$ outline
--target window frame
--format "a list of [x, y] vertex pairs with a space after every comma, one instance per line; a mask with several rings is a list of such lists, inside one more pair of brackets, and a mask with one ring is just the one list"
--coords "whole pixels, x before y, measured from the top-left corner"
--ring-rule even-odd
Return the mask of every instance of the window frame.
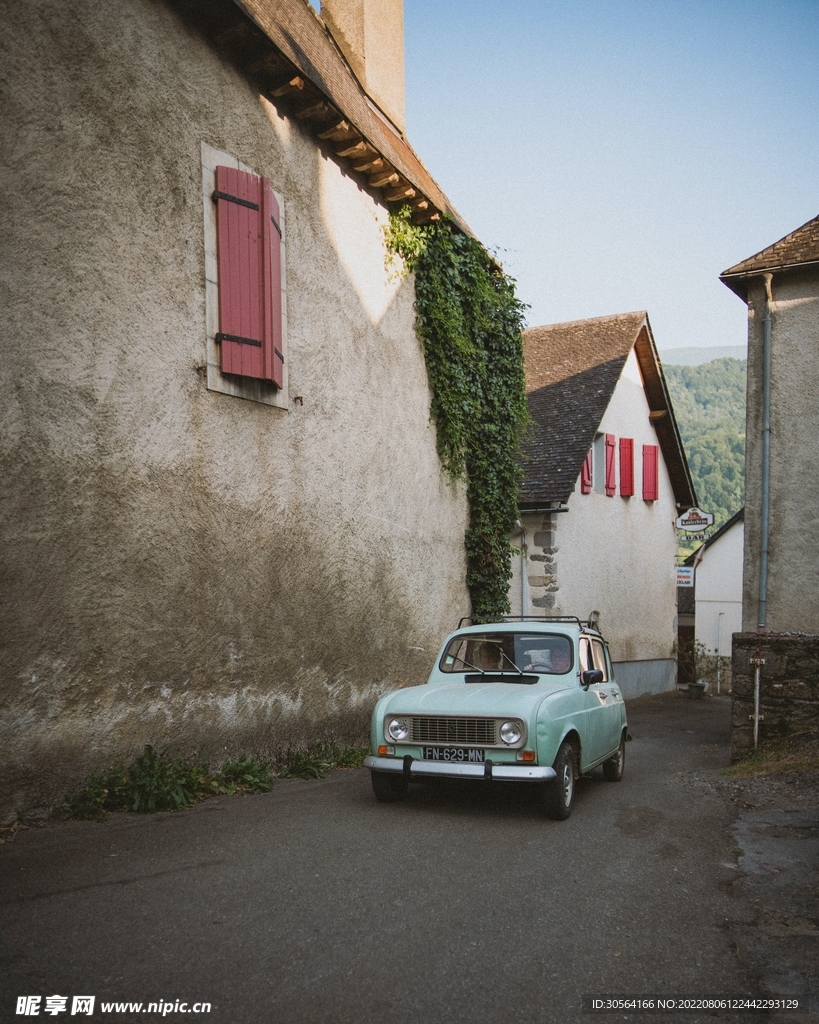
[[594, 478], [593, 461], [593, 448], [589, 448], [586, 454], [581, 470], [580, 487], [581, 493], [586, 494], [591, 493], [593, 489]]
[[201, 148], [205, 249], [206, 358], [206, 386], [208, 390], [283, 409], [289, 410], [289, 374], [286, 280], [286, 206], [284, 197], [272, 187], [279, 208], [281, 288], [281, 351], [283, 359], [281, 388], [266, 380], [222, 373], [220, 344], [217, 338], [220, 332], [217, 207], [212, 195], [216, 190], [216, 167], [225, 166], [261, 177], [258, 170], [244, 164], [234, 155], [217, 149], [203, 142]]

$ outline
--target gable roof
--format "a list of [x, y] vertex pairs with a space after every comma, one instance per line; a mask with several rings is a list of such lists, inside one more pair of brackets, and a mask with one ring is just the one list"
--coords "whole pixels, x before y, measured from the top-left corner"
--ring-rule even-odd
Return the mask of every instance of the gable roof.
[[720, 280], [743, 299], [747, 299], [748, 278], [767, 272], [781, 271], [819, 262], [819, 215], [786, 236], [754, 255], [739, 263], [720, 274]]
[[520, 489], [520, 510], [549, 508], [567, 502], [575, 486], [583, 464], [632, 348], [640, 366], [651, 417], [673, 486], [676, 503], [683, 509], [696, 504], [696, 496], [647, 315], [642, 311], [526, 329], [523, 334], [526, 384], [531, 425], [521, 445], [524, 476]]
[[222, 56], [234, 64], [283, 115], [295, 118], [315, 139], [322, 150], [387, 206], [409, 204], [418, 223], [448, 215], [463, 232], [472, 233], [401, 133], [367, 95], [334, 40], [328, 28], [306, 0], [167, 0], [193, 30], [204, 33]]

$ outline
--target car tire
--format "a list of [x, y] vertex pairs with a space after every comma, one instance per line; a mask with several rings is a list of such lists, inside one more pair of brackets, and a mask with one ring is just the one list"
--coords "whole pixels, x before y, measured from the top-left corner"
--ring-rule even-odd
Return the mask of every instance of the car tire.
[[565, 820], [570, 816], [574, 800], [578, 776], [577, 769], [576, 753], [571, 743], [566, 740], [560, 747], [553, 766], [557, 777], [546, 783], [544, 794], [544, 808], [547, 816], [555, 820]]
[[612, 782], [618, 782], [622, 781], [624, 771], [625, 757], [625, 733], [621, 737], [620, 745], [616, 754], [603, 764], [603, 773], [606, 780]]
[[407, 796], [408, 784], [403, 774], [371, 771], [371, 780], [374, 793], [379, 802], [390, 803], [402, 800]]

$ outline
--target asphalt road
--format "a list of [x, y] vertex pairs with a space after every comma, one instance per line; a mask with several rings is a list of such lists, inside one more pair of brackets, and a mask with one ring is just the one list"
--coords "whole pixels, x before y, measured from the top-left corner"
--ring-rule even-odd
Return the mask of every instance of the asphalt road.
[[[324, 781], [282, 780], [265, 796], [212, 799], [183, 813], [111, 817], [102, 823], [62, 822], [21, 833], [0, 848], [0, 915], [3, 942], [0, 1011], [3, 1020], [24, 1020], [14, 1012], [22, 996], [45, 996], [68, 996], [65, 1012], [45, 1019], [88, 1019], [70, 1012], [74, 995], [95, 995], [94, 1019], [148, 1021], [162, 1014], [101, 1013], [102, 1001], [212, 1003], [210, 1014], [165, 1013], [169, 1019], [232, 1024], [438, 1024], [593, 1020], [581, 1007], [582, 996], [754, 996], [759, 975], [738, 954], [734, 934], [749, 919], [746, 903], [735, 894], [738, 852], [730, 826], [738, 813], [720, 787], [700, 784], [728, 764], [729, 701], [692, 701], [676, 696], [633, 702], [629, 707], [630, 735], [623, 783], [606, 783], [600, 773], [582, 781], [571, 819], [561, 823], [544, 818], [529, 788], [412, 787], [406, 804], [376, 804], [366, 770], [332, 772]], [[676, 1021], [752, 1021], [760, 1015], [698, 1012], [663, 1016]], [[604, 1021], [659, 1019], [626, 1013], [596, 1015]]]

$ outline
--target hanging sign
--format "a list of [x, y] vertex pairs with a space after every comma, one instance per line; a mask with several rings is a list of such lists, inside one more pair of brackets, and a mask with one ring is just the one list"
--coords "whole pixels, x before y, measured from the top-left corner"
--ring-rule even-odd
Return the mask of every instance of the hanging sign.
[[678, 565], [676, 571], [676, 581], [678, 587], [693, 587], [694, 583], [694, 571], [693, 566]]
[[687, 532], [696, 533], [704, 531], [714, 523], [714, 514], [704, 512], [697, 507], [693, 507], [676, 519], [676, 527]]

